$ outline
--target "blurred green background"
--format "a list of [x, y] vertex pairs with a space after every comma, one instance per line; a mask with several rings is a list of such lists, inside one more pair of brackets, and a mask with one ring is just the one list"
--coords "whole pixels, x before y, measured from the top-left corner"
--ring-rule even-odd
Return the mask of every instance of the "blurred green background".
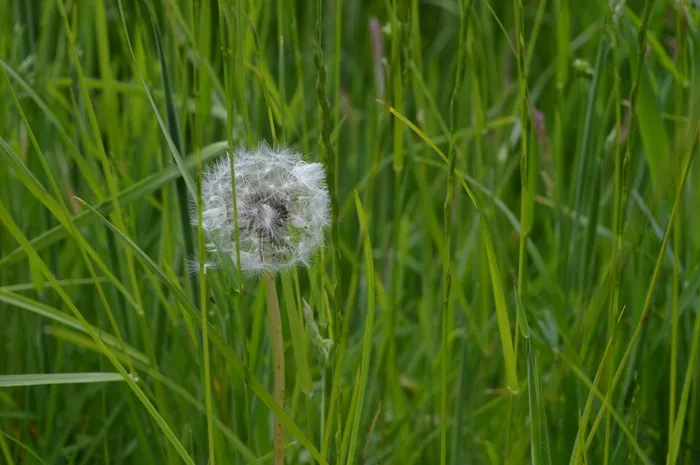
[[293, 146], [308, 159], [326, 164], [334, 222], [311, 266], [276, 276], [286, 343], [286, 463], [371, 464], [700, 464], [699, 313], [700, 262], [699, 167], [691, 162], [698, 138], [700, 9], [690, 0], [402, 0], [370, 1], [203, 0], [0, 0], [0, 464], [272, 464], [271, 351], [263, 281], [226, 266], [203, 275], [188, 275], [185, 262], [197, 250], [198, 230], [189, 225], [187, 176], [198, 184], [200, 169], [230, 148], [265, 141]]

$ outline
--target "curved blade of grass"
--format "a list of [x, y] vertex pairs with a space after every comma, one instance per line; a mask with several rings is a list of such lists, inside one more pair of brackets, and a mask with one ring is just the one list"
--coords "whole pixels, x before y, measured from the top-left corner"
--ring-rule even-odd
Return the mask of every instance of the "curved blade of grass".
[[[85, 332], [83, 325], [75, 318], [62, 312], [55, 308], [21, 295], [8, 291], [4, 289], [0, 289], [0, 301], [12, 306], [19, 308], [50, 319], [54, 321]], [[113, 349], [122, 349], [122, 344], [115, 337], [97, 328], [93, 329], [97, 333], [104, 343]], [[135, 360], [140, 362], [145, 365], [150, 365], [150, 361], [146, 355], [128, 344], [124, 344], [127, 354]]]
[[[276, 403], [273, 398], [254, 374], [241, 360], [236, 352], [228, 344], [219, 331], [210, 326], [209, 331], [209, 341], [219, 349], [221, 354], [230, 364], [232, 368], [249, 386], [260, 399], [275, 415], [289, 432], [294, 435], [297, 439], [321, 465], [328, 465], [318, 450], [304, 434], [291, 417], [281, 408]], [[136, 257], [144, 266], [152, 271], [171, 291], [182, 307], [193, 317], [193, 321], [201, 325], [200, 313], [187, 297], [177, 283], [173, 283], [168, 277], [146, 253], [96, 210], [79, 198], [77, 199], [100, 219], [122, 242], [134, 252]]]
[[[4, 440], [5, 434], [1, 429], [0, 431], [0, 450], [5, 458], [8, 465], [14, 465], [14, 461], [7, 445]], [[15, 440], [10, 435], [9, 438]], [[43, 460], [42, 463], [46, 463]]]
[[533, 350], [530, 335], [530, 329], [525, 310], [520, 295], [516, 290], [516, 299], [517, 313], [520, 331], [526, 342], [527, 379], [528, 387], [528, 400], [530, 419], [530, 434], [532, 465], [548, 464], [552, 465], [551, 453], [545, 413], [544, 400], [536, 357]]
[[18, 439], [4, 432], [0, 428], [0, 448], [5, 456], [7, 460], [8, 465], [14, 465], [14, 463], [4, 440], [5, 437], [19, 446], [34, 458], [37, 462], [41, 464], [46, 465], [46, 463], [35, 451], [25, 444]]
[[510, 321], [506, 304], [506, 300], [495, 250], [489, 229], [489, 226], [475, 196], [464, 179], [460, 177], [460, 181], [463, 187], [467, 192], [478, 212], [480, 213], [483, 224], [481, 228], [482, 237], [486, 248], [489, 273], [491, 279], [492, 289], [496, 310], [497, 321], [501, 342], [506, 371], [506, 379], [508, 388], [515, 393], [518, 389], [518, 385], [515, 356], [510, 327]]
[[89, 383], [108, 382], [123, 381], [122, 376], [118, 373], [90, 372], [84, 373], [50, 373], [28, 374], [6, 375], [0, 375], [0, 387], [35, 386], [61, 384], [72, 384]]
[[448, 162], [448, 158], [423, 131], [419, 128], [402, 114], [390, 105], [379, 99], [376, 99], [376, 102], [386, 107], [389, 112], [391, 113], [405, 124], [415, 133], [446, 162]]
[[359, 432], [359, 427], [364, 404], [365, 393], [368, 381], [369, 368], [371, 361], [372, 338], [374, 333], [375, 291], [372, 277], [375, 275], [372, 251], [367, 217], [363, 208], [361, 202], [358, 192], [354, 191], [355, 202], [359, 221], [364, 243], [364, 251], [366, 274], [370, 278], [367, 287], [367, 308], [363, 333], [361, 364], [359, 378], [355, 388], [359, 390], [357, 397], [357, 401], [355, 409], [349, 451], [347, 457], [347, 464], [349, 465], [355, 462], [354, 458]]
[[[494, 204], [504, 215], [512, 226], [514, 231], [520, 235], [521, 228], [519, 220], [503, 201], [499, 198], [489, 189], [484, 186], [471, 176], [467, 175], [459, 170], [455, 170], [455, 174], [459, 177], [475, 187], [484, 194], [486, 198]], [[537, 268], [538, 273], [543, 276], [547, 276], [549, 274], [542, 255], [535, 244], [529, 236], [526, 239], [527, 248], [533, 263]]]
[[610, 338], [607, 344], [599, 365], [586, 401], [583, 413], [579, 418], [579, 428], [574, 443], [570, 460], [570, 465], [574, 465], [578, 463], [579, 457], [581, 455], [585, 455], [586, 443], [585, 431], [593, 404], [594, 394], [594, 390], [598, 389], [598, 385], [600, 381], [607, 358], [611, 351], [613, 338]]
[[610, 413], [620, 429], [627, 438], [630, 445], [642, 462], [646, 465], [653, 465], [653, 463], [641, 447], [633, 434], [628, 427], [625, 421], [614, 408], [610, 403], [607, 395], [602, 394], [588, 378], [583, 371], [562, 352], [558, 356], [565, 362], [567, 366], [574, 374], [590, 391], [594, 395], [602, 402], [604, 408], [600, 409], [599, 415], [606, 411]]

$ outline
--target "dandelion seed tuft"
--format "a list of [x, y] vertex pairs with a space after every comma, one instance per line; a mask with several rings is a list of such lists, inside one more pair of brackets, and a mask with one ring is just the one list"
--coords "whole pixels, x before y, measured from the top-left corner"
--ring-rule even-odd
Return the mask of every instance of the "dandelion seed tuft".
[[[304, 162], [300, 154], [289, 148], [273, 148], [262, 142], [252, 150], [238, 148], [233, 154], [239, 234], [241, 270], [250, 273], [274, 272], [300, 264], [307, 265], [313, 252], [323, 244], [324, 232], [330, 221], [329, 200], [324, 169], [321, 164]], [[220, 158], [203, 173], [202, 184], [202, 228], [207, 242], [206, 247], [210, 254], [230, 257], [235, 265], [237, 261], [234, 208], [231, 177], [230, 154]], [[193, 201], [192, 224], [197, 225], [197, 204]], [[215, 266], [221, 260], [206, 260], [207, 268]]]

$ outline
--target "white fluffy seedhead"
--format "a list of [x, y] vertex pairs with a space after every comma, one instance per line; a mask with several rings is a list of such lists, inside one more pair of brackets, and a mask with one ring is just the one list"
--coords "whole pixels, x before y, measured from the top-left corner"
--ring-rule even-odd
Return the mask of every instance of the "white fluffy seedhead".
[[[304, 162], [299, 154], [288, 148], [273, 148], [263, 143], [252, 150], [238, 149], [233, 154], [239, 235], [241, 270], [252, 273], [273, 272], [299, 264], [307, 264], [311, 253], [323, 243], [325, 227], [329, 224], [329, 197], [325, 182], [325, 173], [322, 164]], [[215, 256], [213, 262], [208, 262], [206, 267], [210, 268], [218, 262], [216, 256], [221, 253], [229, 256], [236, 263], [237, 257], [230, 159], [228, 154], [220, 158], [203, 173], [202, 186], [202, 228], [207, 240], [207, 250]], [[193, 209], [192, 224], [197, 225], [196, 202]]]

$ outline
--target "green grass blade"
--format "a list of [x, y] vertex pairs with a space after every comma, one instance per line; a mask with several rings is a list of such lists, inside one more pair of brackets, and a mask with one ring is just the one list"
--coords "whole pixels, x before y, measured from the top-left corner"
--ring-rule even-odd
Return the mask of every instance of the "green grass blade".
[[464, 179], [460, 179], [463, 187], [467, 192], [471, 199], [476, 209], [480, 212], [482, 219], [481, 233], [486, 249], [490, 279], [491, 279], [492, 290], [495, 303], [498, 326], [506, 370], [506, 378], [507, 386], [512, 392], [517, 392], [518, 388], [518, 384], [515, 355], [511, 333], [510, 324], [503, 285], [495, 250], [488, 224], [478, 203], [473, 193]]
[[520, 296], [516, 290], [516, 302], [522, 335], [526, 341], [527, 382], [530, 425], [530, 441], [532, 465], [552, 464], [550, 445], [546, 417], [543, 394], [537, 361], [532, 345], [532, 340], [530, 336], [530, 329], [525, 309]]
[[647, 162], [649, 166], [649, 171], [652, 181], [652, 186], [657, 189], [662, 188], [662, 181], [667, 178], [668, 171], [665, 167], [669, 156], [670, 144], [661, 115], [661, 109], [659, 105], [657, 94], [652, 87], [649, 76], [646, 70], [642, 70], [640, 81], [636, 112], [639, 131], [642, 141]]
[[8, 465], [12, 465], [15, 463], [10, 455], [5, 439], [6, 439], [17, 444], [24, 450], [32, 456], [37, 462], [41, 464], [46, 465], [46, 461], [41, 458], [35, 451], [25, 444], [18, 439], [6, 433], [0, 429], [0, 446], [7, 461]]
[[51, 373], [45, 374], [40, 374], [0, 375], [0, 387], [31, 386], [35, 386], [61, 384], [70, 384], [93, 383], [123, 381], [122, 376], [118, 373]]
[[282, 273], [280, 279], [282, 286], [283, 292], [282, 292], [289, 324], [293, 348], [297, 381], [302, 392], [309, 396], [312, 394], [312, 381], [308, 359], [307, 336], [303, 326], [300, 320], [301, 310], [298, 306], [300, 304], [296, 298], [292, 283], [292, 277], [290, 273]]
[[348, 465], [354, 463], [355, 451], [359, 434], [360, 422], [362, 415], [371, 359], [372, 341], [374, 330], [375, 299], [374, 280], [370, 278], [374, 276], [374, 265], [367, 217], [361, 203], [359, 195], [356, 190], [354, 193], [358, 217], [363, 238], [366, 275], [370, 277], [367, 287], [367, 303], [364, 330], [363, 328], [362, 354], [359, 375], [355, 389], [358, 390], [357, 399], [352, 426], [352, 430], [347, 461]]

